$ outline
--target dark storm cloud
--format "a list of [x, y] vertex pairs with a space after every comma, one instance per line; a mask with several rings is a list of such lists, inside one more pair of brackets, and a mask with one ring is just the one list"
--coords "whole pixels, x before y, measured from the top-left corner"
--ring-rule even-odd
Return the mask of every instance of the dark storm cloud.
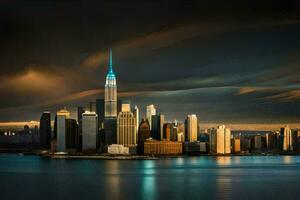
[[0, 8], [0, 73], [1, 83], [0, 90], [1, 100], [0, 121], [15, 120], [37, 119], [43, 110], [56, 110], [65, 105], [73, 111], [77, 105], [87, 105], [89, 101], [102, 97], [107, 59], [107, 48], [113, 47], [114, 67], [117, 75], [118, 87], [121, 97], [131, 99], [133, 103], [143, 107], [149, 103], [156, 103], [160, 112], [166, 113], [169, 117], [182, 119], [187, 113], [194, 112], [206, 121], [241, 121], [265, 119], [271, 121], [289, 120], [294, 122], [300, 115], [294, 111], [299, 109], [299, 62], [300, 48], [299, 1], [215, 1], [163, 1], [159, 2], [147, 1], [30, 1], [2, 2]]

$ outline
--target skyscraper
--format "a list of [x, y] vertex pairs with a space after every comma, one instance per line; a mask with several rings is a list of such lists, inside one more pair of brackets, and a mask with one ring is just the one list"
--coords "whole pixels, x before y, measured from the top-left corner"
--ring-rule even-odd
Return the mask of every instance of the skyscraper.
[[69, 151], [76, 151], [78, 149], [79, 139], [78, 125], [76, 120], [74, 119], [70, 119], [70, 118], [65, 120], [66, 128], [66, 150]]
[[151, 132], [152, 138], [158, 140], [162, 140], [164, 138], [163, 135], [163, 126], [165, 122], [164, 119], [164, 115], [160, 114], [161, 115], [152, 115], [151, 121], [152, 125], [152, 129]]
[[106, 78], [105, 88], [104, 101], [104, 107], [105, 115], [104, 113], [105, 121], [104, 119], [105, 139], [105, 144], [109, 144], [108, 145], [117, 143], [116, 142], [116, 135], [117, 129], [116, 131], [117, 117], [117, 108], [118, 110], [117, 103], [117, 90], [116, 77], [113, 71], [112, 56], [112, 50], [110, 49], [109, 57], [108, 72]]
[[220, 125], [222, 126], [218, 126], [217, 129], [212, 129], [210, 135], [210, 149], [212, 153], [219, 154], [230, 154], [231, 150], [231, 133], [230, 129], [226, 128], [225, 129], [225, 125]]
[[51, 116], [50, 112], [44, 112], [41, 117], [40, 120], [40, 131], [39, 129], [40, 135], [40, 144], [41, 148], [50, 148], [51, 136]]
[[190, 114], [192, 115], [188, 115], [186, 119], [186, 141], [191, 142], [197, 141], [198, 127], [197, 116], [194, 114]]
[[139, 124], [139, 108], [136, 106], [135, 105], [133, 113], [136, 121], [136, 132], [138, 132]]
[[105, 99], [104, 97], [105, 105], [105, 118], [116, 117], [117, 117], [117, 90], [116, 77], [113, 71], [112, 54], [112, 50], [110, 49], [109, 57], [108, 72], [106, 77], [105, 90]]
[[137, 141], [136, 133], [136, 121], [134, 116], [130, 109], [130, 105], [128, 108], [128, 105], [124, 105], [124, 108], [123, 106], [121, 107], [125, 109], [123, 110], [122, 108], [122, 112], [119, 113], [117, 120], [117, 144], [120, 144], [128, 147], [133, 146], [135, 146]]
[[172, 132], [172, 124], [170, 123], [165, 123], [163, 126], [163, 135], [165, 140], [170, 141]]
[[150, 129], [148, 122], [143, 119], [145, 118], [143, 118], [139, 126], [138, 133], [138, 152], [139, 154], [143, 154], [144, 152], [144, 143], [147, 139], [151, 138], [151, 134]]
[[96, 99], [96, 113], [98, 116], [98, 125], [100, 129], [103, 129], [104, 128], [104, 124], [105, 110], [105, 106], [104, 99]]
[[148, 105], [146, 109], [146, 115], [150, 128], [151, 131], [152, 129], [152, 115], [156, 115], [156, 110], [154, 105], [152, 104], [150, 105]]
[[283, 141], [282, 142], [282, 150], [285, 151], [292, 151], [293, 149], [292, 130], [291, 132], [291, 130], [288, 125], [283, 128], [281, 128], [280, 133], [281, 137]]
[[82, 150], [85, 151], [92, 151], [96, 150], [96, 144], [98, 128], [98, 117], [96, 113], [95, 112], [91, 112], [87, 111], [86, 112], [82, 114]]
[[64, 109], [57, 111], [57, 116], [56, 120], [57, 120], [56, 124], [57, 132], [57, 142], [56, 151], [59, 152], [65, 152], [66, 150], [66, 118], [67, 120], [70, 116], [70, 112], [65, 109]]

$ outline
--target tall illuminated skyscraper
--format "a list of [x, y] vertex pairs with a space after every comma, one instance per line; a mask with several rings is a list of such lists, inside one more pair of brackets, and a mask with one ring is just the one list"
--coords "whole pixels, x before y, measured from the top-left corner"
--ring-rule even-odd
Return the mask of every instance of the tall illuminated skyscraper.
[[230, 154], [231, 152], [231, 132], [229, 128], [225, 128], [225, 125], [220, 125], [222, 126], [218, 126], [217, 129], [212, 129], [210, 135], [210, 147], [211, 153], [220, 154]]
[[283, 129], [282, 127], [280, 133], [282, 140], [283, 138], [282, 145], [282, 150], [285, 151], [292, 151], [293, 149], [293, 143], [292, 132], [290, 128], [288, 127], [290, 126], [285, 126]]
[[87, 111], [86, 112], [82, 114], [82, 149], [83, 151], [96, 150], [96, 140], [98, 128], [98, 117], [96, 113], [95, 112], [91, 112]]
[[135, 105], [133, 113], [136, 121], [136, 132], [138, 132], [139, 124], [139, 108], [136, 106]]
[[152, 128], [152, 115], [156, 115], [156, 110], [153, 104], [149, 105], [148, 105], [146, 109], [146, 116], [150, 127], [150, 131]]
[[57, 135], [57, 147], [56, 151], [59, 152], [65, 152], [66, 150], [66, 118], [67, 120], [70, 116], [70, 112], [65, 109], [61, 109], [63, 110], [58, 111], [56, 116], [57, 123], [56, 121]]
[[134, 146], [138, 143], [137, 142], [136, 121], [134, 115], [131, 111], [130, 108], [130, 104], [122, 104], [122, 110], [119, 114], [117, 120], [117, 144], [119, 144], [130, 147], [130, 146]]
[[108, 72], [106, 77], [105, 90], [105, 99], [104, 97], [105, 105], [105, 118], [116, 117], [117, 117], [117, 90], [116, 77], [113, 71], [112, 56], [112, 51], [110, 48], [109, 57]]
[[190, 114], [192, 115], [188, 115], [186, 119], [186, 141], [191, 142], [197, 141], [198, 127], [198, 123], [197, 116], [194, 114]]

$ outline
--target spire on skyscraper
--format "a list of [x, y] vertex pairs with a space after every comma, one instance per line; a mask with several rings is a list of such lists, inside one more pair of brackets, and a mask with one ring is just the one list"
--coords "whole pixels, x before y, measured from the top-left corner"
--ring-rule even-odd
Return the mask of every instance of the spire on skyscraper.
[[109, 72], [107, 73], [111, 74], [114, 74], [113, 71], [112, 54], [112, 50], [110, 47], [109, 52], [109, 62], [108, 66], [109, 68]]

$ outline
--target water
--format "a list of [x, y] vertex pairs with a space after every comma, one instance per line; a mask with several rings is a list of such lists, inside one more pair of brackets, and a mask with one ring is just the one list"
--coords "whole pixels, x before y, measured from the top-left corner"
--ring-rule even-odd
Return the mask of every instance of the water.
[[80, 199], [84, 200], [89, 199], [128, 199], [132, 200], [153, 199], [233, 199], [298, 199], [300, 195], [300, 157], [292, 156], [215, 157], [168, 158], [157, 160], [121, 160], [117, 161], [105, 160], [54, 160], [41, 158], [37, 156], [6, 155], [0, 155], [0, 200], [13, 199], [58, 199], [71, 200]]

